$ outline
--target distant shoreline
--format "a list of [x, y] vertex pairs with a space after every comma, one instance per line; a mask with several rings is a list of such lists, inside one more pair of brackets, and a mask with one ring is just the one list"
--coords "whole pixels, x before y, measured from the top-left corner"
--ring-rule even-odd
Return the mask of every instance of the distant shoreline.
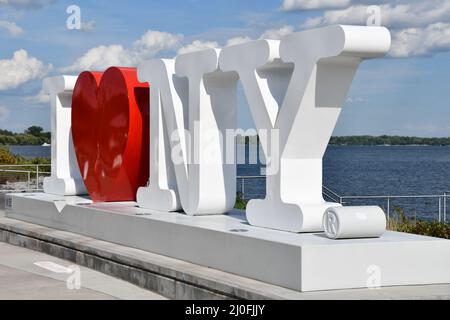
[[30, 145], [38, 145], [49, 144], [51, 140], [51, 133], [44, 131], [43, 127], [35, 126], [31, 126], [22, 133], [18, 133], [3, 129], [0, 129], [0, 145], [4, 147], [14, 145], [19, 145], [23, 146]]
[[450, 145], [436, 145], [418, 144], [414, 144], [408, 145], [410, 144], [398, 145], [384, 145], [360, 144], [329, 144], [329, 146], [350, 147], [450, 147]]
[[[383, 145], [363, 144], [328, 144], [328, 146], [337, 147], [450, 147], [450, 145], [433, 145], [421, 144], [401, 145]], [[241, 146], [247, 145], [245, 144], [240, 142], [236, 143]], [[253, 145], [255, 144], [251, 144], [249, 145]]]
[[[450, 137], [440, 138], [435, 137], [429, 138], [402, 136], [366, 136], [332, 136], [329, 142], [329, 146], [365, 146], [394, 147], [405, 146], [414, 147], [437, 146], [450, 146]], [[0, 143], [0, 146], [6, 147], [15, 146], [49, 146], [50, 139], [37, 139], [31, 143], [27, 143], [24, 141], [21, 143]], [[242, 145], [255, 145], [258, 141], [256, 136], [237, 136], [236, 139], [237, 144]]]
[[427, 138], [406, 136], [389, 136], [385, 135], [381, 136], [364, 136], [351, 136], [331, 137], [329, 145], [348, 145], [371, 146], [450, 146], [450, 137], [440, 138], [435, 137], [431, 138]]
[[[439, 138], [437, 137], [428, 138], [405, 136], [389, 136], [385, 135], [381, 136], [371, 136], [366, 135], [362, 136], [333, 136], [330, 140], [329, 145], [332, 146], [417, 146], [450, 146], [450, 137]], [[238, 136], [237, 139], [237, 143], [242, 145], [247, 144], [254, 145], [258, 139], [254, 136], [248, 137]]]

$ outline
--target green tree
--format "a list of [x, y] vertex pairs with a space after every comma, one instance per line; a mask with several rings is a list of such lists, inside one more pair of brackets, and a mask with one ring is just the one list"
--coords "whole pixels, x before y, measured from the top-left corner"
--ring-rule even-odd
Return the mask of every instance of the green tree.
[[25, 130], [25, 134], [28, 134], [36, 137], [40, 137], [43, 133], [43, 128], [39, 126], [32, 126]]

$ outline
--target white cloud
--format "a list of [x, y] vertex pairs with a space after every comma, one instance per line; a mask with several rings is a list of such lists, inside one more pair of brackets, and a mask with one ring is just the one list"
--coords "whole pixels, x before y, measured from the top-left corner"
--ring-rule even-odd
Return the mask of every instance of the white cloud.
[[369, 100], [367, 98], [359, 97], [348, 97], [346, 101], [351, 104], [356, 103], [368, 102]]
[[295, 11], [318, 10], [343, 9], [350, 6], [363, 5], [368, 6], [373, 5], [392, 4], [390, 5], [403, 4], [418, 4], [435, 1], [444, 2], [448, 0], [425, 0], [427, 1], [419, 0], [357, 0], [284, 0], [282, 4], [280, 10], [288, 12]]
[[342, 8], [347, 6], [351, 4], [351, 0], [284, 0], [281, 7], [282, 11], [287, 11], [310, 10], [321, 9], [334, 8]]
[[389, 55], [393, 57], [397, 57], [402, 58], [416, 56], [430, 56], [438, 52], [450, 51], [450, 23], [436, 23], [424, 28], [409, 28], [397, 31], [393, 33], [393, 43]]
[[201, 50], [209, 48], [217, 48], [220, 46], [217, 42], [194, 40], [192, 43], [187, 45], [183, 47], [178, 50], [178, 54], [183, 54]]
[[279, 28], [266, 30], [261, 36], [260, 38], [263, 39], [273, 39], [278, 40], [282, 38], [282, 37], [291, 33], [295, 31], [294, 30], [293, 26], [287, 25], [286, 25]]
[[82, 56], [75, 60], [73, 64], [67, 67], [61, 68], [61, 72], [75, 72], [85, 70], [103, 70], [111, 66], [136, 66], [140, 62], [153, 57], [157, 54], [164, 51], [175, 50], [179, 45], [182, 35], [150, 30], [133, 44], [131, 48], [126, 48], [121, 45], [112, 45], [95, 47], [89, 50]]
[[252, 39], [250, 37], [244, 36], [246, 37], [237, 37], [231, 38], [227, 40], [226, 46], [235, 45], [251, 41]]
[[16, 37], [22, 35], [24, 32], [24, 30], [16, 24], [16, 23], [3, 20], [0, 20], [0, 29], [5, 29], [11, 36]]
[[[219, 48], [220, 46], [218, 42], [214, 41], [210, 41], [194, 40], [193, 42], [179, 49], [177, 53], [182, 54], [201, 50], [209, 48]], [[268, 29], [260, 35], [259, 39], [270, 39], [279, 40], [284, 36], [293, 32], [294, 32], [294, 27], [290, 25], [285, 25], [279, 28]], [[235, 45], [255, 40], [247, 36], [240, 36], [228, 39], [225, 46]]]
[[4, 122], [9, 119], [10, 112], [8, 108], [4, 106], [0, 106], [0, 122]]
[[42, 8], [42, 7], [55, 2], [57, 0], [0, 0], [0, 7], [3, 6], [8, 7], [12, 7], [16, 9], [38, 9]]
[[[293, 26], [289, 25], [285, 25], [281, 27], [269, 29], [265, 31], [260, 35], [259, 39], [269, 39], [278, 40], [287, 35], [294, 32], [295, 31]], [[247, 36], [243, 36], [245, 37], [237, 37], [229, 39], [226, 44], [227, 46], [232, 45], [240, 44], [245, 42], [252, 41], [253, 39]]]
[[381, 6], [382, 22], [384, 26], [395, 28], [420, 27], [424, 27], [439, 22], [450, 22], [450, 1], [434, 0], [426, 0], [428, 1], [417, 2], [413, 2], [406, 4], [400, 4], [395, 6], [391, 5], [385, 5]]
[[[414, 0], [410, 1], [398, 0], [393, 0], [383, 4], [379, 5], [381, 13], [381, 21], [382, 25], [390, 28], [392, 35], [392, 44], [390, 54], [391, 57], [401, 57], [432, 56], [436, 53], [450, 51], [449, 40], [450, 10], [450, 1], [446, 0], [432, 0], [422, 1]], [[363, 4], [369, 3], [368, 0], [352, 0], [350, 6], [346, 8], [337, 10], [325, 10], [322, 15], [307, 19], [301, 28], [312, 28], [325, 25], [342, 24], [365, 25], [370, 14], [367, 11], [368, 6]]]
[[27, 51], [23, 49], [14, 52], [12, 59], [8, 59], [0, 60], [0, 90], [6, 90], [15, 88], [31, 80], [41, 78], [47, 74], [47, 72], [53, 67], [50, 65], [46, 66], [38, 59], [29, 56]]
[[[103, 45], [92, 48], [78, 58], [69, 66], [64, 67], [59, 70], [62, 72], [77, 72], [85, 70], [103, 70], [111, 66], [136, 66], [142, 61], [152, 58], [163, 52], [176, 51], [178, 48], [177, 54], [182, 54], [209, 48], [220, 48], [219, 42], [213, 41], [194, 40], [191, 43], [181, 47], [181, 43], [183, 39], [183, 35], [151, 30], [149, 30], [129, 48], [117, 44], [109, 45]], [[262, 34], [260, 38], [271, 39], [278, 39], [294, 31], [294, 26], [286, 25], [279, 28], [269, 29]], [[226, 45], [231, 45], [251, 41], [251, 37], [244, 36], [231, 38], [227, 41]]]
[[137, 41], [133, 45], [133, 49], [134, 53], [141, 57], [145, 58], [149, 58], [154, 56], [160, 52], [174, 50], [178, 47], [180, 42], [184, 37], [180, 34], [174, 34], [165, 32], [149, 30]]
[[[380, 5], [382, 25], [391, 28], [424, 27], [437, 22], [450, 22], [450, 1], [434, 0], [429, 0], [421, 2], [416, 2], [393, 4], [388, 4]], [[317, 27], [322, 25], [341, 24], [350, 24], [365, 25], [370, 14], [367, 11], [368, 6], [364, 5], [355, 5], [344, 9], [336, 10], [326, 10], [322, 16], [307, 19], [303, 26], [305, 28]]]
[[107, 68], [110, 66], [131, 66], [133, 62], [129, 53], [123, 46], [119, 45], [110, 45], [108, 46], [101, 46], [95, 47], [86, 52], [84, 55], [77, 59], [75, 61], [71, 66], [65, 67], [60, 70], [63, 72], [72, 72], [86, 70], [102, 70]]
[[[363, 6], [352, 6], [345, 9], [339, 10], [335, 10], [325, 11], [322, 16], [309, 18], [303, 23], [302, 28], [313, 28], [325, 25], [340, 24], [345, 24], [362, 25], [366, 24], [367, 18], [368, 16], [367, 11], [367, 7]], [[384, 25], [384, 10], [382, 16], [382, 20]]]
[[94, 20], [92, 20], [88, 22], [82, 22], [81, 25], [81, 29], [82, 31], [91, 32], [95, 30], [96, 26], [96, 21]]
[[45, 93], [43, 89], [41, 89], [39, 93], [33, 96], [25, 97], [25, 101], [40, 104], [48, 104], [50, 101], [50, 97], [49, 95]]

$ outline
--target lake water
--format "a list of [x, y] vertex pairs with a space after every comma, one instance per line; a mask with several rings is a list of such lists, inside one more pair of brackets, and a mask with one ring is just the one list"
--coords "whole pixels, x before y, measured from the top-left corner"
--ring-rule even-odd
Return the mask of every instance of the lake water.
[[12, 153], [20, 155], [25, 158], [28, 159], [32, 158], [43, 157], [50, 158], [51, 156], [51, 148], [48, 146], [9, 146], [9, 149]]
[[[395, 146], [330, 146], [327, 150], [324, 160], [324, 185], [330, 188], [340, 195], [415, 195], [442, 194], [450, 190], [450, 147], [414, 146], [399, 147]], [[438, 200], [417, 199], [417, 200], [395, 200], [390, 205], [399, 205], [407, 211], [410, 216], [416, 215], [421, 218], [435, 218], [438, 212]], [[50, 157], [50, 147], [34, 146], [11, 146], [11, 151], [27, 158], [36, 157]], [[245, 193], [247, 198], [264, 198], [265, 190], [264, 180], [259, 180], [246, 180], [245, 185]], [[238, 165], [238, 175], [260, 175], [260, 165]], [[354, 201], [350, 204], [376, 204], [386, 207], [384, 201], [364, 201]], [[238, 191], [241, 186], [238, 182]]]
[[[324, 158], [324, 184], [341, 196], [377, 196], [430, 195], [442, 194], [450, 191], [450, 147], [418, 146], [329, 146]], [[424, 198], [412, 199], [397, 199], [390, 200], [390, 209], [392, 213], [395, 205], [402, 208], [409, 217], [416, 217], [422, 219], [437, 219], [439, 211], [439, 199]], [[258, 180], [247, 180], [244, 185], [246, 198], [259, 198], [264, 197], [265, 191], [264, 181]], [[387, 210], [387, 199], [362, 199], [360, 200], [345, 200], [346, 205], [378, 205]], [[238, 167], [238, 175], [258, 175], [261, 169], [257, 166], [245, 165]], [[242, 184], [238, 183], [238, 190], [242, 189]], [[446, 205], [450, 207], [450, 199]], [[443, 209], [444, 204], [442, 200], [441, 204]]]

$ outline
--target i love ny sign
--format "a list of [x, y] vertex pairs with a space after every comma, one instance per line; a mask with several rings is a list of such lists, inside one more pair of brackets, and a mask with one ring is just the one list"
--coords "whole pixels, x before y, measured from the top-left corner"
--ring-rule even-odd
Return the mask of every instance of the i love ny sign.
[[180, 55], [173, 59], [154, 59], [141, 63], [137, 69], [113, 67], [103, 73], [86, 71], [77, 76], [62, 76], [44, 79], [44, 88], [51, 97], [52, 139], [52, 175], [44, 181], [44, 192], [63, 195], [75, 195], [89, 193], [94, 201], [136, 201], [140, 207], [162, 211], [182, 211], [191, 216], [224, 214], [234, 207], [236, 196], [236, 165], [234, 151], [234, 137], [243, 131], [236, 127], [237, 97], [237, 86], [240, 81], [251, 112], [267, 163], [266, 198], [249, 201], [246, 212], [248, 221], [252, 225], [294, 232], [322, 231], [322, 218], [326, 209], [337, 204], [325, 202], [322, 196], [322, 159], [356, 71], [363, 60], [384, 56], [389, 49], [391, 40], [389, 31], [382, 27], [342, 26], [338, 25], [290, 34], [279, 40], [258, 40], [219, 49], [208, 49]]

